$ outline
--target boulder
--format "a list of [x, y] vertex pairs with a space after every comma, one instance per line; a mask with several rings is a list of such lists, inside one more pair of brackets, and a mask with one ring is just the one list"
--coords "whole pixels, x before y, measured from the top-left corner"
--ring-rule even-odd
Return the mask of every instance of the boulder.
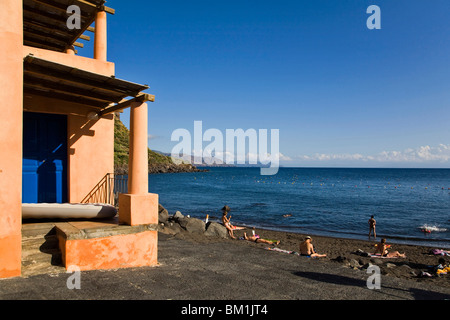
[[184, 217], [180, 219], [178, 219], [178, 221], [179, 225], [184, 229], [189, 232], [191, 233], [202, 234], [205, 232], [205, 222], [199, 219], [195, 218], [190, 218]]
[[163, 233], [171, 235], [175, 235], [181, 232], [182, 230], [181, 226], [177, 223], [171, 222], [167, 222], [167, 223], [160, 227], [159, 230], [160, 231]]
[[159, 203], [158, 214], [158, 222], [166, 224], [167, 223], [169, 219], [169, 215], [168, 210], [167, 210], [160, 204]]
[[185, 217], [184, 216], [180, 211], [176, 211], [174, 215], [173, 214], [172, 219], [176, 221], [181, 219]]
[[208, 236], [212, 236], [224, 238], [228, 238], [228, 232], [226, 228], [222, 225], [218, 223], [214, 222], [209, 222], [206, 224], [206, 228], [205, 235]]

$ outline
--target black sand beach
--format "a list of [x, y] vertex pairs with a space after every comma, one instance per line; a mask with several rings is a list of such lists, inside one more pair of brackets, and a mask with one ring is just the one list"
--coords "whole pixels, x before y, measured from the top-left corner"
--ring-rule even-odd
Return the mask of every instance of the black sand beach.
[[[374, 247], [371, 242], [313, 236], [313, 242], [320, 253], [326, 253], [328, 257], [315, 259], [285, 253], [266, 250], [269, 245], [243, 240], [224, 239], [181, 231], [176, 234], [159, 232], [159, 266], [151, 267], [82, 272], [80, 276], [81, 289], [68, 289], [67, 282], [71, 274], [64, 272], [0, 280], [0, 300], [176, 300], [187, 306], [189, 301], [215, 301], [219, 303], [231, 300], [257, 301], [278, 300], [294, 301], [301, 300], [439, 300], [450, 299], [450, 275], [428, 278], [417, 277], [419, 272], [427, 269], [427, 265], [437, 265], [438, 257], [429, 254], [429, 248], [413, 246], [396, 245], [392, 248], [406, 254], [408, 258], [386, 259], [372, 259], [351, 253], [358, 249], [370, 251]], [[280, 240], [279, 249], [298, 251], [298, 243], [303, 239], [303, 235], [265, 230], [255, 230], [261, 237]], [[364, 265], [370, 262], [379, 265], [382, 272], [380, 289], [370, 289], [366, 286], [369, 275]], [[238, 236], [244, 231], [236, 231]], [[170, 312], [182, 312], [177, 309]]]
[[[210, 247], [211, 252], [219, 251], [223, 257], [224, 263], [236, 264], [245, 263], [247, 254], [243, 252], [240, 257], [231, 257], [227, 251], [232, 250], [245, 250], [254, 251], [261, 256], [254, 263], [259, 265], [258, 268], [264, 268], [264, 263], [272, 262], [276, 264], [280, 259], [280, 269], [284, 264], [284, 258], [300, 266], [304, 264], [314, 266], [327, 274], [327, 270], [331, 274], [339, 270], [345, 272], [350, 271], [356, 276], [363, 276], [367, 281], [367, 266], [374, 265], [380, 267], [382, 278], [394, 281], [412, 281], [422, 285], [429, 286], [430, 291], [434, 288], [440, 287], [450, 295], [450, 274], [437, 276], [433, 272], [433, 267], [439, 265], [438, 260], [443, 257], [448, 265], [450, 257], [431, 254], [431, 250], [436, 248], [411, 245], [391, 244], [390, 252], [398, 251], [405, 254], [407, 258], [384, 258], [365, 256], [364, 252], [374, 253], [376, 244], [380, 239], [369, 241], [319, 236], [312, 236], [316, 252], [328, 255], [322, 258], [309, 258], [297, 255], [299, 251], [299, 245], [304, 239], [306, 235], [295, 233], [283, 232], [264, 229], [254, 229], [261, 238], [281, 241], [278, 246], [241, 240], [244, 232], [251, 234], [251, 229], [234, 231], [237, 240], [212, 237], [184, 232], [172, 236], [167, 241], [178, 239], [183, 240], [198, 248], [205, 246]], [[280, 251], [268, 250], [268, 248], [282, 249]], [[424, 272], [433, 276], [421, 276]], [[223, 245], [226, 249], [214, 248]], [[331, 299], [342, 299], [342, 297], [336, 296]], [[318, 279], [325, 276], [317, 274]], [[311, 274], [312, 280], [315, 275]], [[289, 253], [283, 251], [294, 252]]]

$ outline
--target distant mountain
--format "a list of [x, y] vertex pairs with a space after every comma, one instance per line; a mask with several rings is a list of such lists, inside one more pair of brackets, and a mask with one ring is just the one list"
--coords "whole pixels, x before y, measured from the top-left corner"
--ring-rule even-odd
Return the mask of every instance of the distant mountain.
[[[200, 158], [192, 156], [190, 158], [190, 163], [196, 166], [197, 167], [235, 167], [235, 165], [230, 165], [225, 163], [219, 159], [213, 157], [211, 158]], [[172, 154], [159, 151], [153, 150], [155, 152], [165, 156], [171, 157], [171, 155]]]
[[[128, 174], [129, 144], [129, 131], [117, 116], [115, 122], [114, 135], [115, 133], [114, 144], [114, 156], [115, 174]], [[165, 154], [160, 152], [156, 152], [148, 149], [148, 165], [149, 173], [167, 173], [190, 172], [206, 171], [205, 170], [201, 170], [190, 164], [174, 164], [169, 154]]]

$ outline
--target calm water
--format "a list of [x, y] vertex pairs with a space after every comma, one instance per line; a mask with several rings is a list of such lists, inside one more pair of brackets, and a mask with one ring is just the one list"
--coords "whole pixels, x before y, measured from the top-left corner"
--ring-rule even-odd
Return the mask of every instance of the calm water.
[[[327, 168], [281, 168], [276, 176], [261, 176], [258, 168], [210, 168], [210, 172], [154, 175], [149, 175], [149, 192], [160, 194], [160, 203], [172, 213], [178, 210], [184, 214], [203, 219], [209, 214], [211, 220], [218, 220], [221, 216], [220, 209], [226, 204], [231, 207], [232, 221], [237, 224], [287, 231], [362, 239], [367, 239], [369, 217], [374, 214], [377, 221], [377, 237], [385, 236], [391, 242], [429, 245], [435, 247], [450, 248], [450, 169], [349, 169]], [[434, 231], [426, 235], [419, 229], [424, 226], [431, 227]], [[286, 218], [284, 214], [293, 215]]]

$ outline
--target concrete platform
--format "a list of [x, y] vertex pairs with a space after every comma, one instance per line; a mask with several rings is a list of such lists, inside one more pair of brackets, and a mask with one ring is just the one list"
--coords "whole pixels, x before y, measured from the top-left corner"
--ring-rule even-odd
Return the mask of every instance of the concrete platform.
[[68, 266], [75, 266], [82, 270], [110, 269], [157, 265], [157, 225], [152, 224], [135, 226], [121, 225], [117, 217], [111, 219], [101, 220], [46, 221], [38, 222], [34, 221], [29, 223], [24, 222], [22, 228], [22, 276], [27, 277], [40, 274], [49, 274], [65, 272]]

